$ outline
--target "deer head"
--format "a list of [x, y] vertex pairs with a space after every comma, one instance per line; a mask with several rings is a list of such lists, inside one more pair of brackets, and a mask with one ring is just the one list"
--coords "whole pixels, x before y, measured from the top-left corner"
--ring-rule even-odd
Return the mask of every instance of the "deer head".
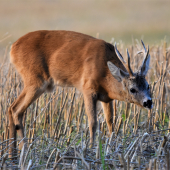
[[117, 67], [112, 63], [108, 61], [108, 66], [111, 73], [115, 79], [122, 83], [124, 90], [124, 91], [127, 96], [124, 96], [124, 100], [128, 102], [134, 103], [143, 107], [150, 109], [152, 109], [153, 105], [152, 104], [151, 94], [148, 82], [146, 81], [145, 77], [149, 69], [150, 58], [149, 51], [149, 45], [147, 51], [144, 44], [141, 40], [144, 50], [143, 52], [145, 56], [142, 64], [140, 68], [137, 72], [134, 73], [131, 68], [130, 63], [130, 56], [128, 50], [127, 51], [128, 61], [127, 65], [123, 58], [119, 51], [118, 51], [115, 43], [115, 51], [118, 57], [125, 66], [128, 72], [126, 72]]

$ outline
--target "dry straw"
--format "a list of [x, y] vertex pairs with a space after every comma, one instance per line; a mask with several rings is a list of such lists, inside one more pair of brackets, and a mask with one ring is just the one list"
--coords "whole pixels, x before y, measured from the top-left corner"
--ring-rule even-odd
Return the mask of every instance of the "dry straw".
[[[98, 136], [92, 149], [90, 148], [89, 139], [88, 121], [85, 112], [83, 96], [73, 88], [63, 88], [57, 87], [55, 91], [51, 94], [44, 94], [31, 105], [25, 113], [23, 122], [25, 134], [25, 139], [26, 143], [20, 152], [17, 144], [16, 156], [14, 160], [8, 158], [8, 151], [10, 147], [9, 142], [9, 132], [7, 112], [9, 106], [16, 98], [20, 93], [23, 88], [22, 80], [12, 65], [7, 62], [9, 47], [6, 48], [3, 61], [0, 65], [0, 168], [13, 169], [17, 169], [19, 164], [19, 169], [60, 169], [64, 168], [77, 169], [128, 169], [169, 169], [170, 165], [169, 161], [170, 121], [170, 100], [169, 96], [170, 86], [170, 52], [166, 42], [164, 42], [158, 46], [151, 46], [150, 50], [151, 60], [150, 69], [147, 78], [151, 88], [154, 105], [153, 109], [148, 111], [140, 108], [135, 105], [114, 100], [113, 105], [113, 131], [111, 137], [109, 135], [102, 109], [98, 104]], [[138, 40], [135, 45], [128, 47], [131, 57], [132, 55], [131, 64], [133, 70], [138, 69], [143, 58], [141, 54], [136, 55], [142, 48]], [[118, 47], [122, 54], [125, 49], [124, 45], [122, 42]], [[14, 142], [20, 143], [21, 139], [17, 141], [10, 139]]]

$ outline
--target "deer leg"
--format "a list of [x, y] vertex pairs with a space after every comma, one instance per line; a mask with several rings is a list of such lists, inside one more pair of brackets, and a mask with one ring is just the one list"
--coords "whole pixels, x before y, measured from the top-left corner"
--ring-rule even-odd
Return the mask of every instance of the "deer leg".
[[[27, 85], [27, 87], [23, 89], [22, 93], [20, 95], [16, 100], [11, 106], [9, 109], [10, 110], [9, 115], [10, 119], [12, 119], [10, 129], [10, 138], [17, 138], [13, 135], [15, 135], [14, 131], [17, 130], [17, 132], [22, 139], [24, 138], [24, 130], [22, 122], [23, 116], [24, 113], [28, 106], [41, 95], [44, 91], [44, 89], [38, 88], [36, 87], [38, 86], [34, 86], [28, 87]], [[24, 143], [24, 140], [22, 140], [22, 142], [20, 143], [20, 147], [21, 149]], [[12, 112], [12, 117], [11, 115]], [[13, 130], [12, 128], [13, 126]]]
[[109, 131], [109, 132], [111, 136], [112, 130], [113, 116], [113, 106], [112, 101], [108, 103], [102, 102], [101, 101], [102, 105], [103, 108], [106, 121]]
[[[9, 158], [11, 158], [17, 155], [16, 150], [16, 132], [15, 125], [13, 121], [12, 112], [10, 107], [8, 110], [9, 125], [9, 140], [10, 138], [9, 142], [10, 146], [9, 153]], [[12, 151], [13, 149], [13, 153]]]
[[[20, 104], [22, 101], [25, 95], [25, 88], [16, 100], [15, 100], [9, 108], [8, 110], [9, 120], [9, 138], [12, 139], [10, 143], [10, 147], [9, 151], [10, 157], [12, 157], [16, 155], [16, 130], [17, 130], [14, 122], [13, 111], [14, 113], [14, 108], [17, 104], [18, 103]], [[22, 137], [23, 139], [24, 135], [23, 133], [19, 135], [21, 136], [19, 137]], [[23, 132], [23, 130], [21, 130], [23, 129], [19, 130]], [[21, 126], [21, 128], [24, 128], [22, 126]], [[20, 116], [22, 116], [21, 113]]]
[[96, 97], [97, 95], [96, 94], [92, 94], [84, 93], [84, 98], [86, 113], [88, 117], [88, 121], [90, 133], [90, 142], [92, 145], [90, 146], [93, 146], [95, 138], [95, 134], [97, 126], [97, 122], [96, 107], [97, 97]]

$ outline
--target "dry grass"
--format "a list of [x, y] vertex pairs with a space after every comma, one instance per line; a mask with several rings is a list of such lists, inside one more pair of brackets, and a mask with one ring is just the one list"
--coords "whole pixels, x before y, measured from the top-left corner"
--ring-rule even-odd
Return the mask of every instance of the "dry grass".
[[8, 0], [0, 0], [0, 40], [4, 37], [7, 32], [10, 37], [5, 40], [7, 41], [0, 42], [0, 56], [2, 56], [4, 48], [6, 47], [9, 42], [14, 42], [20, 37], [28, 32], [32, 31], [45, 29], [66, 30], [71, 30], [80, 32], [88, 34], [96, 37], [96, 33], [100, 33], [100, 38], [101, 38], [109, 42], [113, 36], [116, 41], [122, 40], [125, 43], [132, 44], [132, 37], [135, 39], [141, 39], [142, 35], [145, 43], [156, 44], [160, 43], [160, 40], [167, 36], [167, 40], [170, 41], [170, 24], [169, 20], [170, 12], [169, 8], [170, 6], [170, 1], [160, 0], [127, 0], [107, 0], [107, 2], [102, 1], [88, 0], [85, 1], [73, 0], [70, 3], [70, 0], [59, 0], [55, 1], [51, 0], [14, 0], [16, 1]]
[[[21, 152], [18, 148], [17, 160], [14, 161], [8, 158], [9, 138], [8, 119], [6, 113], [9, 106], [16, 98], [23, 88], [22, 81], [11, 64], [7, 61], [9, 48], [4, 56], [4, 62], [0, 64], [0, 153], [0, 168], [3, 166], [9, 168], [24, 169], [22, 168], [33, 169], [84, 169], [129, 169], [131, 168], [136, 169], [140, 168], [143, 169], [147, 168], [151, 169], [169, 169], [170, 133], [170, 123], [169, 119], [170, 115], [169, 82], [170, 75], [169, 70], [169, 63], [170, 51], [165, 42], [158, 46], [150, 46], [151, 61], [150, 68], [147, 78], [152, 90], [154, 105], [153, 109], [149, 111], [140, 108], [132, 104], [116, 101], [114, 103], [114, 119], [113, 121], [114, 131], [109, 139], [106, 123], [103, 117], [101, 106], [98, 106], [98, 129], [95, 144], [93, 148], [89, 148], [89, 134], [87, 118], [85, 112], [82, 94], [78, 93], [74, 88], [63, 88], [57, 87], [53, 93], [49, 94], [45, 93], [38, 99], [27, 109], [23, 122], [25, 129], [25, 135], [27, 142]], [[136, 52], [142, 48], [137, 41], [134, 46], [128, 46], [129, 50], [133, 59], [132, 67], [135, 71], [141, 62], [143, 56], [135, 56]], [[125, 46], [119, 43], [119, 48], [122, 53], [125, 51]], [[19, 144], [21, 139], [17, 139]]]

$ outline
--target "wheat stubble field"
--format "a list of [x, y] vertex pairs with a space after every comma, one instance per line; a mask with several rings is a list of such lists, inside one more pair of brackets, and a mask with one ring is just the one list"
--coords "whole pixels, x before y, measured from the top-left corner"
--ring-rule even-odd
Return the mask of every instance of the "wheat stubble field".
[[[169, 36], [170, 24], [169, 20], [170, 12], [169, 8], [170, 6], [170, 1], [151, 0], [145, 1], [128, 0], [114, 1], [108, 0], [106, 4], [101, 1], [78, 1], [74, 0], [70, 4], [68, 0], [64, 1], [48, 1], [44, 0], [40, 1], [26, 1], [18, 0], [14, 1], [6, 0], [7, 1], [0, 0], [0, 108], [0, 169], [102, 169], [100, 170], [109, 169], [148, 169], [153, 170], [166, 169], [170, 170], [170, 100], [169, 96], [170, 90], [170, 55]], [[40, 29], [58, 29], [71, 30], [80, 32], [101, 38], [113, 44], [116, 40], [118, 48], [126, 60], [126, 48], [128, 48], [131, 58], [131, 64], [134, 71], [140, 66], [143, 58], [142, 54], [136, 54], [142, 49], [140, 38], [142, 37], [146, 46], [149, 45], [151, 58], [150, 69], [146, 78], [149, 83], [151, 88], [154, 105], [152, 110], [143, 109], [135, 105], [117, 101], [113, 102], [114, 117], [113, 118], [113, 134], [109, 136], [101, 105], [98, 103], [98, 127], [94, 148], [89, 148], [89, 134], [87, 117], [85, 111], [83, 97], [75, 88], [66, 88], [56, 87], [53, 93], [45, 93], [30, 106], [25, 113], [23, 122], [25, 134], [27, 142], [21, 151], [17, 147], [17, 157], [13, 160], [8, 158], [9, 140], [8, 118], [6, 113], [10, 104], [14, 101], [23, 89], [23, 83], [19, 75], [13, 66], [9, 61], [9, 53], [11, 44], [21, 36], [31, 31]], [[21, 139], [18, 137], [18, 145]]]
[[[18, 169], [90, 169], [169, 169], [170, 139], [170, 123], [169, 119], [170, 115], [170, 100], [169, 95], [170, 87], [169, 83], [170, 73], [169, 71], [170, 67], [169, 63], [170, 49], [165, 41], [158, 46], [150, 46], [151, 63], [149, 72], [147, 78], [151, 88], [154, 105], [152, 110], [141, 109], [135, 105], [117, 101], [114, 101], [114, 111], [113, 124], [114, 130], [110, 138], [108, 134], [108, 131], [101, 106], [98, 103], [98, 127], [95, 144], [93, 148], [89, 148], [89, 134], [87, 118], [84, 107], [83, 96], [74, 88], [65, 88], [57, 87], [53, 93], [45, 93], [28, 108], [25, 114], [23, 122], [27, 143], [22, 150], [17, 150], [18, 155], [15, 161], [8, 158], [9, 138], [8, 119], [6, 113], [8, 107], [17, 97], [23, 88], [22, 80], [12, 65], [7, 61], [8, 53], [5, 54], [4, 59], [0, 66], [0, 83], [1, 87], [0, 96], [0, 119], [1, 123], [0, 130], [0, 166], [5, 168]], [[133, 70], [137, 69], [142, 61], [144, 55], [140, 54], [136, 55], [142, 48], [137, 39], [134, 45], [128, 46], [129, 51], [132, 58], [131, 63]], [[126, 50], [124, 44], [118, 44], [119, 49], [122, 53]], [[18, 138], [18, 143], [21, 141]]]

